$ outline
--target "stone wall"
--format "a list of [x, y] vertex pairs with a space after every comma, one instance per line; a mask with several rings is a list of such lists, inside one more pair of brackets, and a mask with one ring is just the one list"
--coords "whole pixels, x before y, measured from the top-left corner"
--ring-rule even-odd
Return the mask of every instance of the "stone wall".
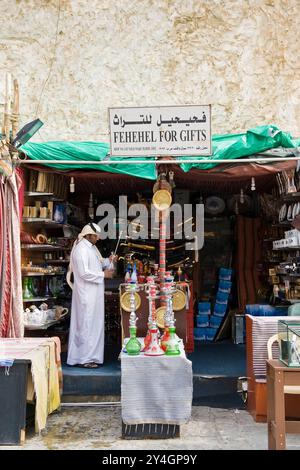
[[10, 71], [20, 81], [22, 124], [38, 116], [46, 123], [34, 140], [97, 140], [108, 141], [108, 125], [107, 108], [114, 106], [140, 106], [190, 104], [212, 104], [212, 133], [240, 132], [260, 124], [273, 123], [296, 136], [300, 136], [300, 57], [298, 37], [300, 28], [300, 0], [74, 0], [1, 0], [0, 55], [1, 71], [0, 80], [3, 93], [4, 71]]

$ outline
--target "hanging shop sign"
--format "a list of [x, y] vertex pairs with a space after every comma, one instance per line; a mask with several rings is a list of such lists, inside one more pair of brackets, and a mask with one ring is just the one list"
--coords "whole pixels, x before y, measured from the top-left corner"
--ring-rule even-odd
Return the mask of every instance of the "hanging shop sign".
[[110, 142], [110, 156], [191, 156], [195, 155], [200, 156], [207, 156], [212, 154], [211, 135], [211, 105], [192, 105], [190, 106], [173, 106], [151, 107], [119, 108], [109, 108]]

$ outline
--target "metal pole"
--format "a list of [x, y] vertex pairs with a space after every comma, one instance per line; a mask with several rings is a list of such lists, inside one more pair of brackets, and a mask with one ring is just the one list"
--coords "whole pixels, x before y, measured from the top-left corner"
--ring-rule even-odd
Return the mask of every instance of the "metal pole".
[[157, 165], [166, 164], [170, 165], [175, 164], [197, 163], [202, 164], [206, 164], [233, 163], [237, 164], [242, 163], [262, 163], [267, 164], [277, 162], [297, 161], [300, 160], [300, 156], [295, 157], [278, 157], [256, 158], [243, 158], [232, 160], [234, 159], [219, 159], [217, 160], [205, 158], [201, 159], [194, 159], [154, 160], [150, 160], [150, 158], [146, 160], [135, 160], [131, 157], [124, 161], [95, 161], [61, 160], [33, 160], [25, 159], [27, 160], [17, 159], [18, 164], [38, 164], [47, 166], [51, 164], [60, 165], [77, 165], [81, 166], [98, 165], [114, 165], [143, 164], [153, 164]]

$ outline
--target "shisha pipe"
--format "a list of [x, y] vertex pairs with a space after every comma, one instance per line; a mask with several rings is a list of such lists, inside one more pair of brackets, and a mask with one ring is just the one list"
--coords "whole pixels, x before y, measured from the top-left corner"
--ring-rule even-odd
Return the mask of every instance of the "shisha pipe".
[[[142, 351], [145, 351], [148, 347], [150, 343], [151, 339], [151, 333], [150, 333], [152, 322], [152, 311], [155, 307], [155, 299], [150, 299], [148, 295], [149, 303], [149, 309], [147, 325], [148, 328], [146, 336], [144, 340], [144, 347]], [[145, 289], [148, 293], [149, 295], [151, 285], [155, 284], [155, 281], [154, 276], [148, 276], [147, 279], [147, 283], [145, 287]]]
[[135, 294], [138, 289], [137, 283], [129, 283], [125, 288], [127, 292], [130, 292], [130, 309], [131, 311], [129, 320], [129, 324], [130, 338], [126, 345], [126, 350], [129, 355], [138, 355], [141, 349], [141, 345], [136, 336], [136, 323], [137, 319], [135, 311], [136, 307], [135, 302]]
[[168, 306], [168, 315], [166, 314], [165, 318], [165, 322], [167, 331], [166, 338], [164, 344], [165, 348], [165, 354], [169, 356], [176, 356], [181, 354], [178, 338], [176, 334], [175, 321], [173, 309], [173, 304], [172, 295], [175, 290], [174, 287], [174, 278], [168, 273], [169, 277], [165, 280], [167, 281], [166, 285]]
[[136, 327], [136, 321], [139, 319], [136, 317], [135, 308], [136, 310], [135, 299], [135, 294], [138, 290], [138, 287], [136, 283], [128, 283], [130, 284], [126, 285], [125, 290], [128, 292], [130, 292], [130, 309], [131, 311], [129, 319], [129, 325], [132, 326]]
[[145, 356], [157, 356], [164, 355], [164, 350], [160, 347], [158, 339], [158, 330], [156, 322], [156, 316], [155, 299], [158, 299], [157, 292], [157, 288], [156, 284], [149, 284], [149, 293], [148, 297], [151, 308], [151, 323], [149, 324], [150, 336], [150, 343], [146, 348], [144, 352]]
[[164, 317], [164, 331], [163, 335], [161, 339], [161, 346], [164, 351], [168, 350], [167, 349], [168, 343], [171, 338], [170, 333], [170, 327], [174, 327], [175, 322], [173, 310], [172, 300], [172, 296], [175, 291], [174, 282], [174, 275], [173, 277], [169, 271], [166, 272], [165, 281], [164, 287], [162, 289], [166, 303], [166, 311]]
[[159, 217], [160, 222], [159, 231], [160, 235], [159, 248], [159, 276], [160, 298], [160, 304], [162, 307], [165, 306], [167, 307], [165, 293], [165, 284], [166, 262], [166, 220], [168, 215], [167, 211], [161, 211]]

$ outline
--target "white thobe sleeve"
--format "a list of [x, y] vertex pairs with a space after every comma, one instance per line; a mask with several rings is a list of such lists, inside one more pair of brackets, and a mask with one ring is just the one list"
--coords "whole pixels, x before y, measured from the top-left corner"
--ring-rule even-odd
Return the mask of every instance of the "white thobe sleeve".
[[113, 269], [113, 263], [108, 259], [110, 258], [103, 258], [102, 261], [102, 269], [107, 269], [105, 268]]
[[78, 276], [86, 281], [94, 283], [99, 284], [104, 281], [103, 280], [104, 276], [104, 272], [93, 272], [88, 266], [88, 261], [86, 257], [81, 254], [83, 253], [75, 253], [74, 256], [73, 263], [76, 265]]

